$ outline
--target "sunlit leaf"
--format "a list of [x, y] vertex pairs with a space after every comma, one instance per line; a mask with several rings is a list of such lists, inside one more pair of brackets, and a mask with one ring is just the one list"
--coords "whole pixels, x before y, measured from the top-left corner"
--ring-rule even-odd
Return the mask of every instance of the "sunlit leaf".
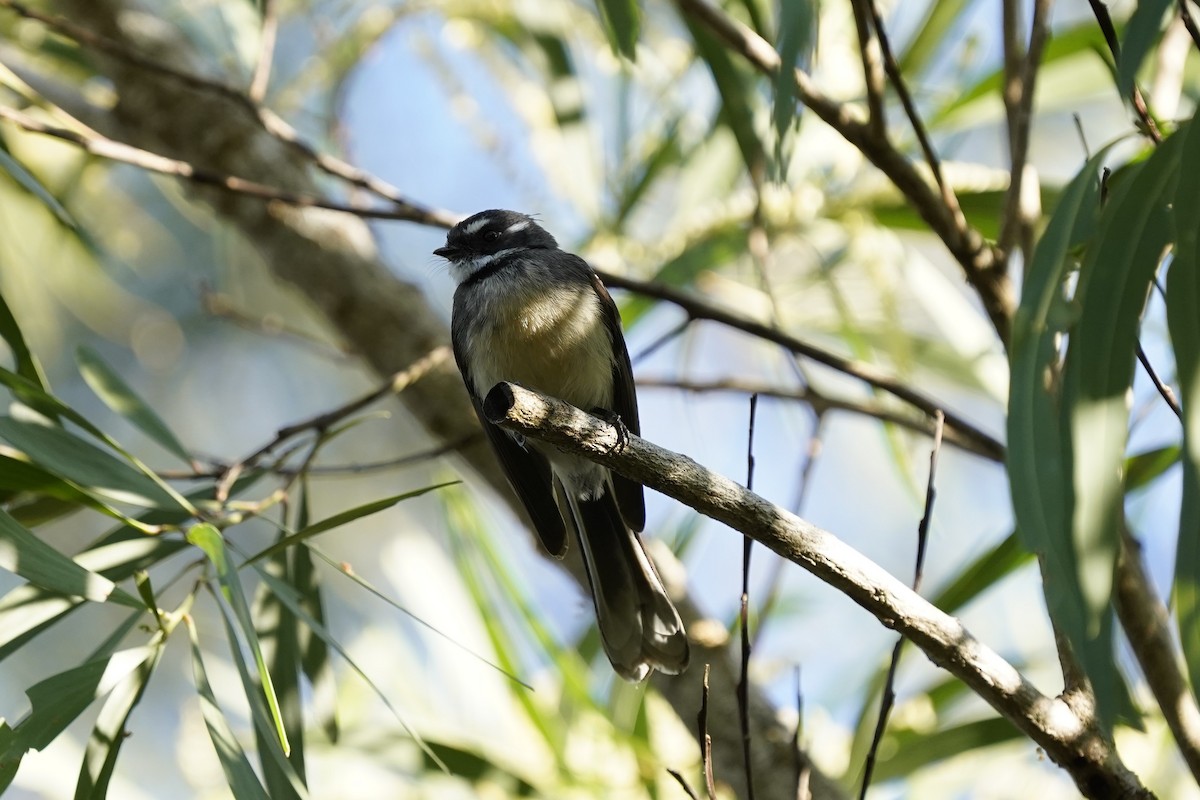
[[58, 476], [111, 501], [149, 508], [168, 508], [175, 505], [173, 498], [162, 490], [159, 485], [123, 461], [61, 428], [27, 422], [5, 416], [0, 418], [0, 436], [29, 457], [36, 465]]
[[1001, 716], [965, 723], [937, 731], [912, 731], [890, 732], [887, 736], [874, 772], [874, 779], [880, 782], [909, 775], [921, 768], [953, 757], [976, 752], [984, 748], [1020, 739], [1023, 735], [1011, 722]]
[[6, 512], [0, 509], [0, 566], [26, 579], [36, 586], [68, 596], [78, 596], [97, 602], [104, 602], [110, 599], [123, 605], [141, 607], [140, 601], [117, 586], [111, 581], [83, 567], [58, 551], [19, 524]]
[[26, 691], [31, 705], [30, 713], [12, 728], [12, 734], [7, 742], [0, 742], [0, 771], [15, 760], [19, 761], [29, 749], [40, 750], [49, 744], [60, 734], [99, 697], [104, 696], [154, 654], [155, 647], [140, 647], [121, 651], [109, 656], [98, 658], [40, 681]]
[[[224, 598], [232, 608], [242, 633], [253, 655], [263, 693], [265, 697], [275, 731], [285, 756], [290, 749], [271, 675], [268, 669], [261, 649], [245, 595], [237, 572], [231, 565], [221, 532], [213, 524], [201, 523], [191, 527], [187, 532], [188, 541], [200, 548], [210, 560], [216, 570]], [[235, 636], [229, 644], [236, 649], [237, 641]]]
[[16, 373], [31, 383], [39, 389], [45, 391], [47, 384], [39, 363], [27, 345], [22, 332], [5, 299], [0, 294], [0, 336], [8, 345], [14, 357]]

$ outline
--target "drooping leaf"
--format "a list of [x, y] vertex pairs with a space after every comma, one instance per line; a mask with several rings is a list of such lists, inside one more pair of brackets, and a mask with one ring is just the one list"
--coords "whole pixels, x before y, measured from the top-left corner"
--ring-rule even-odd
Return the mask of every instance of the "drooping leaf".
[[1008, 452], [1007, 466], [1019, 537], [1029, 551], [1041, 554], [1045, 561], [1044, 574], [1050, 578], [1044, 588], [1050, 615], [1062, 629], [1083, 632], [1086, 628], [1077, 575], [1077, 557], [1069, 533], [1073, 488], [1062, 450], [1058, 404], [1058, 369], [1056, 339], [1069, 318], [1061, 284], [1069, 268], [1068, 252], [1090, 232], [1099, 209], [1099, 169], [1107, 150], [1089, 161], [1067, 187], [1034, 252], [1014, 319], [1010, 352], [1010, 388], [1007, 432]]
[[[1183, 416], [1182, 475], [1182, 495], [1176, 561], [1174, 596], [1182, 647], [1193, 686], [1200, 682], [1200, 315], [1196, 312], [1200, 307], [1200, 201], [1190, 180], [1180, 180], [1174, 194], [1171, 219], [1175, 243], [1175, 254], [1167, 277], [1166, 304], [1169, 329], [1175, 353]], [[1179, 172], [1184, 176], [1194, 176], [1200, 167], [1200, 127], [1193, 119], [1184, 134], [1177, 133], [1172, 139], [1184, 136]]]
[[940, 591], [931, 601], [937, 607], [948, 613], [954, 614], [964, 605], [1023, 565], [1032, 561], [1032, 553], [1021, 546], [1018, 533], [1014, 532], [965, 567], [952, 582]]
[[640, 29], [641, 13], [637, 0], [596, 0], [597, 8], [614, 53], [624, 57], [631, 61], [636, 61], [636, 47]]
[[1020, 739], [1023, 735], [1011, 722], [1001, 716], [964, 723], [933, 732], [923, 731], [890, 732], [885, 740], [884, 752], [888, 754], [877, 761], [873, 778], [880, 782], [910, 775], [922, 767], [967, 753], [975, 753], [984, 748]]
[[1124, 464], [1129, 422], [1127, 395], [1133, 380], [1139, 326], [1148, 292], [1171, 234], [1168, 206], [1178, 174], [1182, 137], [1178, 133], [1164, 141], [1144, 163], [1130, 167], [1127, 178], [1114, 186], [1082, 263], [1074, 301], [1082, 311], [1070, 334], [1063, 378], [1061, 407], [1065, 462], [1073, 484], [1070, 543], [1075, 553], [1079, 595], [1072, 601], [1083, 604], [1086, 628], [1066, 630], [1093, 684], [1102, 720], [1110, 724], [1115, 718], [1120, 690], [1111, 634], [1112, 589], [1123, 524]]
[[165, 649], [165, 640], [161, 640], [152, 648], [153, 652], [122, 681], [114, 688], [102, 707], [86, 747], [75, 791], [75, 800], [102, 800], [107, 797], [108, 787], [122, 746], [126, 740], [128, 732], [126, 728], [130, 715], [143, 696], [151, 676], [158, 664]]
[[270, 800], [227, 721], [224, 713], [218, 704], [207, 677], [195, 625], [189, 619], [187, 625], [191, 642], [193, 675], [200, 701], [202, 714], [211, 740], [233, 795], [240, 800]]
[[81, 345], [76, 355], [81, 375], [96, 394], [109, 408], [127, 419], [165, 449], [186, 462], [191, 462], [191, 457], [180, 441], [165, 423], [93, 349]]
[[797, 115], [797, 103], [795, 97], [794, 67], [809, 58], [815, 38], [816, 16], [814, 3], [809, 0], [791, 0], [780, 3], [779, 30], [776, 41], [776, 48], [782, 65], [775, 79], [773, 113], [772, 117], [775, 130], [774, 172], [780, 181], [786, 173], [785, 140]]
[[[267, 667], [245, 595], [237, 572], [232, 566], [221, 532], [214, 526], [208, 523], [200, 523], [187, 530], [187, 540], [203, 551], [215, 568], [224, 598], [233, 610], [237, 622], [254, 658], [259, 680], [279, 743], [285, 756], [290, 749], [271, 675]], [[235, 650], [238, 646], [236, 637], [232, 637], [230, 643]]]
[[0, 336], [8, 345], [13, 354], [16, 373], [43, 391], [46, 391], [46, 381], [38, 361], [29, 348], [22, 332], [12, 312], [4, 298], [0, 294]]
[[41, 203], [55, 218], [63, 226], [73, 231], [79, 231], [80, 227], [72, 216], [53, 193], [32, 173], [14, 158], [1, 139], [0, 142], [0, 172], [6, 173], [20, 188]]
[[964, 12], [973, 7], [971, 3], [961, 0], [941, 0], [926, 5], [924, 15], [910, 40], [898, 59], [901, 72], [907, 75], [920, 73], [933, 61], [947, 42], [955, 40], [950, 34], [953, 27], [959, 24]]
[[1175, 6], [1174, 0], [1139, 0], [1123, 32], [1117, 59], [1117, 88], [1120, 95], [1127, 103], [1131, 102], [1132, 94], [1137, 73], [1146, 56], [1152, 51], [1161, 36], [1164, 19], [1168, 10]]

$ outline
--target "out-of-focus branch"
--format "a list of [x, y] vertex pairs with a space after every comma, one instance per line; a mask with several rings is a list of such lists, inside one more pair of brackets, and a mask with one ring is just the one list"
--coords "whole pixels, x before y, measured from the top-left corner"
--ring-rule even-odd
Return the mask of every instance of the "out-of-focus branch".
[[485, 397], [484, 412], [495, 424], [592, 460], [679, 501], [761, 543], [838, 590], [919, 647], [934, 662], [958, 678], [1041, 747], [1052, 760], [1070, 774], [1081, 793], [1090, 798], [1149, 798], [1153, 796], [1121, 761], [1110, 737], [1102, 730], [1094, 716], [1082, 716], [1061, 699], [1044, 696], [1020, 672], [963, 627], [960, 621], [936, 608], [895, 577], [837, 538], [688, 458], [629, 434], [623, 438], [614, 426], [562, 402], [512, 384], [499, 383]]
[[1181, 670], [1168, 610], [1159, 598], [1149, 589], [1152, 585], [1141, 556], [1140, 544], [1125, 531], [1116, 582], [1116, 610], [1131, 647], [1183, 758], [1194, 778], [1200, 783], [1200, 710]]
[[21, 16], [38, 22], [87, 48], [118, 60], [127, 65], [148, 71], [157, 77], [176, 82], [182, 87], [206, 94], [213, 94], [238, 106], [257, 118], [263, 130], [327, 173], [391, 202], [399, 216], [388, 217], [449, 228], [457, 221], [458, 215], [410, 201], [400, 190], [375, 176], [336, 157], [321, 151], [304, 140], [292, 126], [249, 94], [239, 89], [176, 67], [165, 59], [152, 58], [119, 40], [99, 33], [70, 19], [41, 12], [15, 0], [0, 0], [0, 8], [6, 8]]
[[[1007, 345], [1016, 302], [1013, 287], [996, 252], [966, 220], [961, 212], [947, 206], [938, 190], [916, 166], [889, 142], [874, 135], [859, 108], [832, 100], [823, 93], [804, 70], [794, 69], [796, 98], [840, 134], [886, 175], [941, 240], [963, 269], [966, 278], [978, 295], [1001, 341]], [[774, 77], [781, 68], [779, 55], [766, 40], [707, 0], [675, 0], [682, 14], [705, 26], [764, 74]]]

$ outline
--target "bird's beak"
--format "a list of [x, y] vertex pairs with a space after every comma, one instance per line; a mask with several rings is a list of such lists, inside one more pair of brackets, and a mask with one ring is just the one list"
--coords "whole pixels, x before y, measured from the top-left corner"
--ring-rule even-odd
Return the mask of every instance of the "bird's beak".
[[438, 248], [433, 251], [433, 254], [447, 259], [451, 259], [459, 252], [458, 248], [448, 245]]

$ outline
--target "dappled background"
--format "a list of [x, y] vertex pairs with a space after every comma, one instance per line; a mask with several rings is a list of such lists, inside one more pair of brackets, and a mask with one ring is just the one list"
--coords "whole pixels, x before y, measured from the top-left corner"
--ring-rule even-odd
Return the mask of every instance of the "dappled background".
[[[643, 3], [637, 45], [612, 39], [595, 4], [572, 2], [108, 2], [82, 14], [74, 3], [35, 4], [177, 69], [251, 93], [321, 151], [339, 155], [432, 211], [419, 221], [368, 219], [337, 210], [289, 209], [204, 188], [0, 121], [0, 290], [53, 393], [184, 492], [213, 487], [211, 473], [256, 453], [282, 428], [344, 405], [380, 386], [384, 376], [271, 266], [251, 226], [230, 223], [249, 206], [293, 215], [423, 291], [433, 312], [448, 321], [452, 283], [432, 253], [453, 216], [495, 207], [524, 210], [599, 269], [688, 291], [831, 352], [873, 365], [1003, 440], [1009, 368], [1004, 349], [961, 268], [892, 184], [811, 111], [779, 112], [776, 88], [672, 3]], [[279, 443], [267, 457], [234, 490], [247, 520], [224, 530], [235, 562], [268, 547], [278, 536], [387, 497], [394, 500], [309, 539], [284, 577], [313, 573], [304, 603], [321, 595], [324, 623], [289, 645], [269, 620], [295, 610], [270, 598], [261, 574], [241, 572], [268, 659], [306, 658], [291, 678], [304, 709], [303, 758], [311, 795], [322, 797], [683, 797], [669, 769], [702, 786], [693, 726], [655, 692], [616, 680], [598, 647], [590, 601], [561, 567], [542, 558], [516, 516], [459, 454], [389, 397]], [[762, 391], [754, 443], [754, 490], [839, 536], [905, 581], [911, 580], [931, 445], [925, 416], [854, 378], [637, 292], [617, 292], [638, 379], [644, 436], [744, 483], [750, 392]], [[752, 678], [791, 729], [820, 772], [848, 790], [858, 784], [894, 635], [835, 590], [758, 548], [751, 571]], [[193, 664], [200, 657], [219, 711], [243, 749], [271, 756], [254, 727], [253, 646], [209, 590], [220, 569], [190, 544], [154, 563], [148, 580], [164, 610], [195, 596], [189, 620], [163, 639], [108, 790], [118, 798], [229, 797], [231, 781], [212, 745]], [[1061, 681], [1035, 561], [1015, 547], [1008, 479], [1001, 462], [949, 444], [942, 450], [923, 591], [1054, 695]], [[971, 226], [997, 237], [1009, 179], [998, 8], [987, 2], [883, 7], [892, 45]], [[1073, 783], [1008, 723], [910, 647], [898, 669], [897, 706], [878, 755], [876, 797], [1075, 797]], [[1034, 114], [1025, 198], [1035, 220], [1095, 150], [1136, 130], [1114, 87], [1102, 36], [1086, 3], [1055, 5]], [[118, 137], [136, 80], [106, 78], [106, 54], [0, 0], [0, 102], [41, 123]], [[652, 492], [647, 529], [662, 567], [710, 620], [705, 636], [736, 635], [743, 538]], [[88, 660], [129, 617], [128, 607], [90, 603], [29, 641], [14, 634], [26, 609], [0, 604], [0, 715], [14, 725], [30, 708], [26, 688]], [[726, 10], [761, 31], [790, 31], [793, 57], [833, 100], [860, 101], [865, 93], [855, 23], [846, 3], [776, 5], [745, 0]], [[6, 798], [71, 797], [99, 702], [42, 750], [26, 755]], [[1128, 498], [1129, 517], [1160, 587], [1170, 583], [1179, 488], [1176, 467]], [[1196, 61], [1176, 24], [1142, 68], [1150, 104], [1163, 119], [1191, 113]], [[1158, 716], [1117, 732], [1125, 759], [1161, 796], [1186, 797], [1185, 771]], [[18, 517], [61, 552], [76, 554], [120, 522], [98, 511], [46, 503]], [[1153, 387], [1138, 377], [1130, 452], [1151, 451], [1179, 435]], [[162, 445], [101, 385], [113, 371], [163, 420], [193, 463]], [[313, 172], [310, 186], [258, 177], [258, 182], [365, 208], [371, 192]], [[227, 119], [213, 118], [171, 135], [216, 143], [254, 165], [262, 144], [228, 135]], [[1161, 300], [1153, 296], [1143, 331], [1148, 357], [1171, 375]], [[918, 142], [889, 94], [896, 147], [919, 160]], [[142, 647], [156, 632], [145, 614], [107, 647]], [[135, 518], [145, 510], [121, 496], [112, 508]], [[167, 109], [146, 126], [168, 131], [177, 120]], [[1134, 698], [1144, 693], [1131, 659], [1124, 660]], [[337, 283], [345, 261], [331, 258], [325, 280]], [[25, 582], [4, 572], [0, 590]], [[1120, 23], [1133, 4], [1113, 4]]]

